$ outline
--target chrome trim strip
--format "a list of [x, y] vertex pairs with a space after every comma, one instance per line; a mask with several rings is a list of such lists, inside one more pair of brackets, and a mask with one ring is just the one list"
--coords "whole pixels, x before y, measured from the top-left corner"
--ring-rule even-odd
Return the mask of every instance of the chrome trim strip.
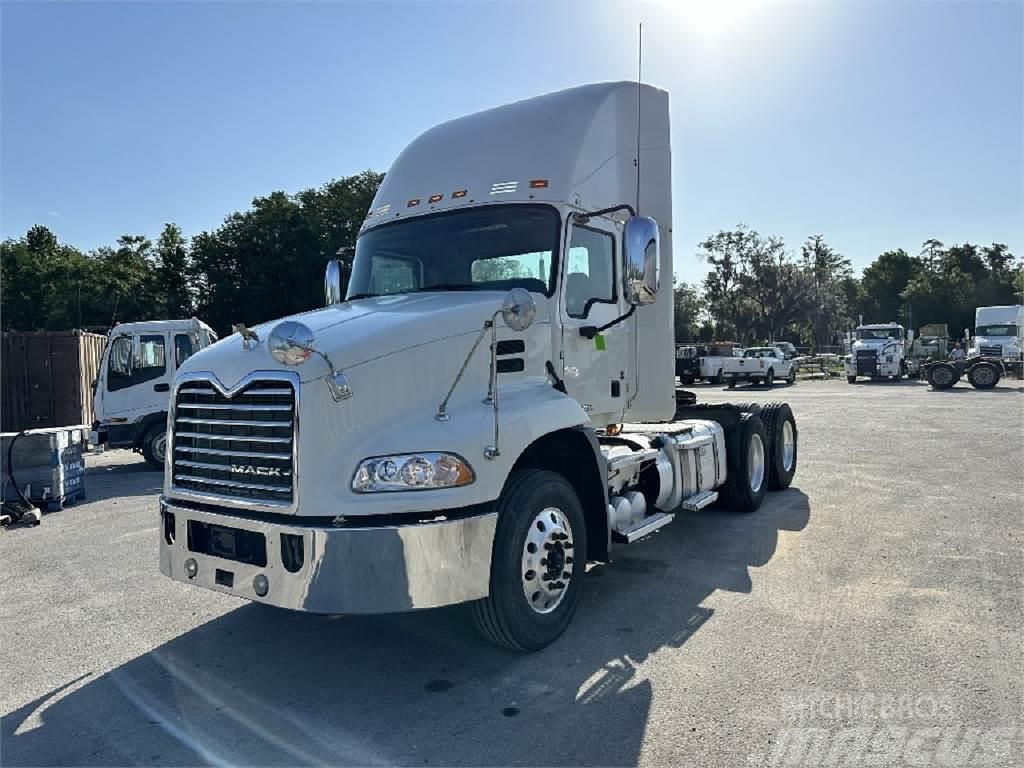
[[250, 405], [244, 404], [237, 405], [208, 403], [180, 403], [178, 407], [198, 410], [202, 409], [213, 410], [244, 411], [242, 410], [267, 412], [272, 411], [291, 411], [291, 405], [260, 405], [254, 404]]
[[222, 456], [235, 456], [249, 458], [264, 458], [282, 460], [287, 460], [291, 458], [291, 454], [281, 453], [265, 453], [205, 448], [178, 446], [175, 450], [180, 452], [199, 453]]
[[[285, 389], [259, 389], [241, 396], [261, 396], [284, 395], [292, 395], [291, 390]], [[212, 388], [206, 388], [198, 389], [191, 388], [178, 390], [184, 394], [209, 395], [214, 393]]]
[[[212, 371], [199, 371], [180, 374], [172, 386], [168, 411], [167, 448], [168, 459], [165, 463], [165, 479], [164, 486], [168, 497], [212, 503], [225, 507], [253, 511], [261, 511], [293, 514], [297, 511], [300, 499], [300, 475], [298, 449], [300, 432], [301, 386], [298, 373], [293, 371], [258, 371], [247, 374], [233, 387], [225, 387]], [[173, 464], [177, 399], [179, 390], [189, 384], [200, 382], [210, 385], [224, 396], [230, 398], [237, 394], [254, 381], [275, 381], [290, 385], [294, 394], [294, 416], [292, 422], [275, 422], [273, 426], [290, 426], [292, 430], [291, 438], [237, 437], [181, 432], [182, 436], [194, 436], [207, 439], [246, 440], [263, 443], [291, 443], [292, 465], [291, 501], [251, 500], [209, 491], [198, 491], [174, 485], [172, 469]], [[259, 390], [265, 394], [276, 391], [271, 389]]]
[[[181, 475], [176, 475], [174, 479], [189, 482], [205, 485], [248, 488], [252, 490], [269, 491], [283, 493], [289, 493], [292, 491], [291, 487], [275, 486], [228, 480], [222, 480]], [[210, 465], [195, 464], [184, 462], [179, 463], [200, 467], [209, 467]], [[220, 470], [224, 467], [218, 467]]]
[[283, 444], [292, 442], [292, 438], [277, 437], [241, 436], [216, 435], [181, 431], [177, 431], [177, 435], [184, 437], [195, 438], [201, 438], [211, 440], [231, 441], [233, 440], [260, 443], [264, 443]]
[[192, 417], [177, 417], [176, 421], [180, 423], [199, 424], [218, 426], [223, 425], [228, 425], [258, 427], [291, 427], [292, 421], [268, 421], [246, 420], [232, 420], [200, 419]]

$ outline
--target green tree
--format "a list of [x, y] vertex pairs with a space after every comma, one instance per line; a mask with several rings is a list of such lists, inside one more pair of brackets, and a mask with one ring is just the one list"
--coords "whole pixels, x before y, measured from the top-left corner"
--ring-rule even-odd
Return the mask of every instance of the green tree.
[[852, 269], [849, 259], [832, 249], [820, 234], [809, 237], [802, 247], [803, 270], [806, 281], [806, 311], [808, 334], [816, 349], [831, 343], [838, 331], [848, 325], [849, 316], [847, 298], [848, 282], [852, 277]]
[[853, 314], [862, 314], [865, 323], [873, 323], [894, 321], [900, 316], [903, 303], [902, 294], [912, 279], [921, 274], [926, 267], [925, 261], [909, 255], [902, 249], [884, 252], [864, 270], [861, 280], [860, 303], [854, 306]]
[[156, 274], [158, 282], [158, 288], [162, 301], [162, 318], [181, 318], [191, 316], [193, 309], [193, 299], [190, 288], [192, 273], [188, 244], [179, 226], [168, 222], [161, 232], [156, 245]]
[[698, 287], [684, 282], [677, 284], [674, 279], [673, 299], [674, 303], [674, 338], [677, 343], [696, 341], [701, 337], [705, 304]]

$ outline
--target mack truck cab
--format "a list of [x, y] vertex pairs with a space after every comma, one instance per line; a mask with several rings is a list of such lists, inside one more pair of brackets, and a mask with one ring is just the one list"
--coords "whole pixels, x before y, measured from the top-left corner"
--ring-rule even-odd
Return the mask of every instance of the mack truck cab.
[[207, 324], [195, 318], [187, 319], [131, 322], [115, 326], [109, 333], [97, 376], [93, 383], [94, 397], [94, 419], [90, 436], [90, 445], [132, 449], [141, 453], [153, 468], [163, 470], [166, 457], [166, 430], [169, 395], [172, 380], [178, 370], [192, 355], [216, 341], [217, 336]]
[[913, 331], [906, 332], [902, 326], [894, 323], [858, 325], [852, 336], [849, 353], [844, 357], [844, 370], [848, 383], [855, 383], [859, 377], [866, 377], [872, 380], [887, 378], [891, 380], [899, 380], [906, 375], [916, 375], [920, 369], [917, 362], [909, 358], [907, 352], [913, 338]]
[[389, 169], [358, 235], [350, 268], [327, 263], [324, 308], [246, 328], [189, 358], [173, 379], [160, 535], [160, 571], [174, 580], [281, 608], [329, 614], [389, 613], [467, 602], [482, 635], [500, 646], [527, 651], [545, 647], [566, 629], [579, 603], [587, 563], [611, 563], [615, 549], [652, 535], [679, 515], [718, 502], [738, 512], [755, 512], [769, 490], [788, 488], [797, 468], [798, 433], [788, 405], [700, 406], [677, 403], [674, 373], [669, 105], [666, 91], [624, 82], [587, 85], [511, 104], [438, 125], [411, 142]]

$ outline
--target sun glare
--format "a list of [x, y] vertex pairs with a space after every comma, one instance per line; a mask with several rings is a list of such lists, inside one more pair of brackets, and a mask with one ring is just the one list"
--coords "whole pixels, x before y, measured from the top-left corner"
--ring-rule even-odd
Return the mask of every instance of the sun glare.
[[709, 40], [720, 38], [739, 22], [748, 17], [757, 9], [764, 4], [763, 0], [678, 0], [670, 1], [667, 5], [690, 29]]

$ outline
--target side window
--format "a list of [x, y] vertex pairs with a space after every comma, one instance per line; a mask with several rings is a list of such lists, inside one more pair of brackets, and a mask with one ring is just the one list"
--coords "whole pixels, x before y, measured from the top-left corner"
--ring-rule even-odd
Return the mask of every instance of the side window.
[[175, 356], [176, 368], [180, 367], [196, 350], [191, 336], [187, 334], [176, 334], [174, 338]]
[[583, 318], [588, 316], [591, 305], [595, 302], [613, 303], [616, 299], [614, 273], [614, 240], [611, 234], [579, 226], [574, 226], [568, 250], [565, 289], [566, 312], [570, 317]]
[[137, 371], [140, 376], [145, 376], [150, 372], [156, 370], [161, 374], [166, 370], [164, 337], [160, 335], [144, 335], [139, 337], [139, 342], [136, 349], [133, 376]]
[[130, 385], [130, 378], [131, 338], [126, 336], [121, 336], [111, 341], [110, 351], [108, 359], [107, 380], [107, 389], [112, 392]]

